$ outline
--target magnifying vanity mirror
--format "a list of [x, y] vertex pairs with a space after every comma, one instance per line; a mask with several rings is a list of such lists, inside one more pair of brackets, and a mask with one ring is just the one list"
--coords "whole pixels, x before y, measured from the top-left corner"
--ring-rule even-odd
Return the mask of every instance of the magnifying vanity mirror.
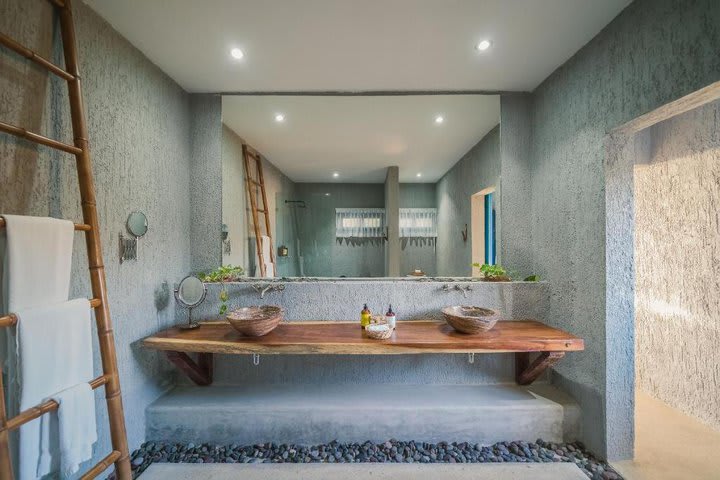
[[126, 228], [131, 237], [129, 238], [120, 233], [120, 259], [121, 263], [130, 260], [137, 260], [139, 257], [139, 239], [147, 233], [148, 229], [148, 219], [144, 213], [139, 211], [133, 211], [128, 217], [126, 224]]
[[147, 233], [148, 227], [148, 222], [147, 218], [144, 213], [139, 211], [135, 211], [130, 214], [127, 220], [127, 229], [134, 237], [139, 238], [143, 237]]
[[188, 324], [178, 327], [184, 329], [191, 329], [199, 327], [198, 323], [192, 321], [192, 309], [196, 307], [202, 303], [206, 297], [207, 291], [205, 284], [198, 278], [194, 276], [186, 276], [179, 284], [175, 290], [175, 297], [177, 302], [184, 307], [188, 309]]

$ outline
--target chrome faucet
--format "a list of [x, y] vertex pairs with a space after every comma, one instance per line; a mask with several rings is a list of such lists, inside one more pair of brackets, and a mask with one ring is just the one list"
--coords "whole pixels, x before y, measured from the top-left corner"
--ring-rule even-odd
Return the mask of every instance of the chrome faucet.
[[260, 298], [263, 299], [265, 294], [269, 291], [282, 291], [285, 289], [285, 285], [281, 283], [276, 284], [274, 283], [269, 283], [265, 285], [261, 284], [253, 284], [252, 287], [256, 292], [260, 294]]

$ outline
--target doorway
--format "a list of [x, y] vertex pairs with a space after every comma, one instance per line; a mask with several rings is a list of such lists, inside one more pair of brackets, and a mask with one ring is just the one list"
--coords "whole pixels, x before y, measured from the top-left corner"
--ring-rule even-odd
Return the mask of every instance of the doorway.
[[607, 366], [608, 439], [614, 444], [607, 454], [612, 458], [635, 458], [615, 465], [628, 479], [716, 478], [720, 462], [707, 453], [720, 447], [720, 359], [716, 342], [720, 335], [720, 230], [720, 218], [717, 207], [720, 196], [720, 88], [719, 82], [635, 120], [617, 130], [608, 138], [606, 172]]
[[[473, 263], [495, 265], [497, 261], [496, 238], [496, 216], [495, 187], [489, 187], [471, 196], [471, 234], [472, 256]], [[473, 277], [478, 277], [482, 276], [479, 268], [473, 267]]]

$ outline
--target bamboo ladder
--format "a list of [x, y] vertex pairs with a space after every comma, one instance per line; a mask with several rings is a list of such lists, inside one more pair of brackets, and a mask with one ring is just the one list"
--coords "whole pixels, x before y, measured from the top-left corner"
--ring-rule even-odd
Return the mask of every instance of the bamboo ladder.
[[[261, 232], [258, 212], [264, 213], [265, 232], [270, 240], [270, 261], [274, 265], [275, 261], [268, 202], [264, 181], [262, 162], [260, 154], [247, 144], [243, 144], [243, 154], [246, 177], [247, 190], [250, 198], [251, 210], [259, 264], [261, 276], [266, 277], [265, 261], [262, 249]], [[257, 201], [256, 197], [257, 189], [260, 189], [263, 205], [263, 209], [258, 209]], [[253, 161], [255, 164], [255, 170], [257, 173], [257, 180], [252, 177], [252, 172], [251, 165]]]
[[[65, 64], [65, 70], [0, 32], [0, 44], [66, 80], [68, 85], [74, 144], [70, 145], [0, 121], [0, 131], [13, 135], [75, 155], [84, 224], [75, 224], [75, 230], [85, 232], [88, 259], [93, 297], [89, 304], [94, 308], [101, 355], [103, 374], [88, 383], [94, 389], [104, 386], [109, 419], [111, 439], [113, 451], [83, 475], [81, 479], [92, 479], [99, 475], [114, 463], [116, 477], [121, 480], [130, 480], [131, 472], [112, 325], [109, 312], [93, 177], [89, 151], [87, 127], [84, 113], [79, 71], [77, 46], [70, 0], [48, 0], [58, 9]], [[8, 420], [2, 386], [2, 374], [0, 370], [0, 480], [13, 480], [13, 475], [9, 447], [9, 432], [49, 412], [57, 410], [59, 406], [55, 401], [47, 401], [20, 413]], [[17, 316], [10, 314], [0, 317], [0, 327], [11, 327], [17, 323]], [[5, 228], [5, 222], [0, 220], [0, 228]]]

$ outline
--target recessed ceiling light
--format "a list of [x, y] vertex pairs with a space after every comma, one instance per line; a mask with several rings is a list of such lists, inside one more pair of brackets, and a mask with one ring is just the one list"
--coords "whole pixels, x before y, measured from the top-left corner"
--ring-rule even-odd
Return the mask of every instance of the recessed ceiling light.
[[284, 122], [285, 118], [284, 114], [280, 113], [279, 113], [275, 115], [275, 121], [279, 123]]
[[418, 178], [422, 176], [422, 173], [418, 173], [417, 172], [416, 177], [418, 177]]
[[334, 178], [338, 178], [340, 174], [337, 172], [335, 172], [332, 174]]
[[325, 193], [325, 196], [328, 197], [330, 196], [330, 193]]
[[238, 59], [238, 60], [243, 58], [244, 57], [244, 53], [241, 49], [237, 48], [233, 48], [230, 53], [233, 58]]
[[476, 45], [476, 49], [479, 51], [485, 51], [489, 49], [493, 43], [489, 40], [482, 40]]
[[444, 121], [444, 117], [441, 115], [439, 115], [435, 117], [435, 123], [438, 124], [442, 124]]

